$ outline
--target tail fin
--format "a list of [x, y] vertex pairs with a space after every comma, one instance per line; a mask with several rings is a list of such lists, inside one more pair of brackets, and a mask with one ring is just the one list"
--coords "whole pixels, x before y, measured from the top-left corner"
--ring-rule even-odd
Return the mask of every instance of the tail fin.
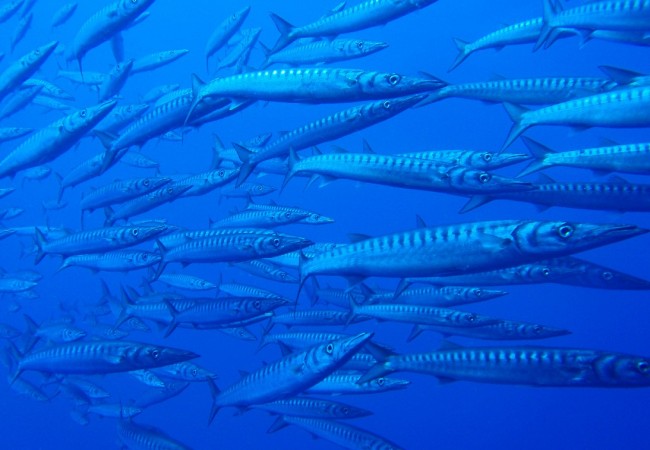
[[543, 169], [548, 166], [545, 161], [545, 157], [549, 154], [554, 152], [553, 150], [534, 140], [527, 137], [521, 137], [524, 143], [534, 157], [535, 159], [523, 170], [518, 175], [519, 178]]
[[490, 202], [494, 199], [490, 196], [484, 195], [476, 195], [471, 197], [465, 205], [459, 210], [459, 214], [463, 214], [468, 212]]
[[383, 377], [393, 372], [394, 371], [386, 368], [386, 363], [382, 361], [374, 365], [363, 375], [355, 382], [358, 384], [362, 384], [377, 378]]
[[35, 265], [38, 265], [45, 255], [44, 248], [47, 242], [45, 237], [38, 227], [35, 227], [35, 242], [36, 248]]
[[211, 424], [220, 409], [220, 407], [216, 405], [216, 401], [220, 391], [213, 379], [208, 379], [207, 382], [210, 389], [212, 400], [212, 405], [211, 410], [209, 416], [208, 425]]
[[501, 150], [503, 151], [513, 143], [525, 130], [532, 125], [526, 124], [522, 124], [522, 116], [529, 110], [521, 106], [509, 103], [504, 103], [504, 106], [507, 112], [514, 123], [505, 142], [504, 143]]
[[471, 53], [471, 51], [468, 51], [467, 48], [468, 42], [462, 40], [457, 38], [452, 38], [458, 50], [458, 54], [456, 58], [448, 70], [450, 72], [463, 62]]
[[287, 184], [292, 179], [295, 174], [294, 167], [300, 160], [296, 152], [292, 147], [289, 151], [288, 166], [288, 170], [285, 176], [280, 190], [283, 191]]
[[30, 351], [38, 341], [40, 338], [36, 334], [39, 327], [33, 319], [27, 314], [23, 314], [24, 319], [27, 327], [24, 337], [25, 337], [25, 341], [23, 347], [22, 353], [26, 353]]
[[237, 153], [242, 163], [237, 181], [235, 186], [240, 186], [250, 175], [253, 171], [257, 163], [251, 163], [250, 159], [251, 159], [252, 150], [241, 145], [233, 142], [233, 146]]
[[93, 132], [100, 141], [103, 146], [106, 150], [111, 150], [113, 146], [113, 142], [118, 138], [118, 136], [109, 132], [100, 130], [94, 130]]
[[193, 101], [188, 112], [183, 124], [183, 127], [186, 127], [188, 122], [190, 121], [190, 118], [202, 100], [202, 96], [200, 95], [200, 91], [206, 84], [197, 74], [193, 73], [192, 76], [192, 95]]
[[164, 300], [165, 303], [172, 317], [172, 319], [167, 328], [163, 336], [166, 338], [173, 333], [180, 323], [177, 320], [178, 310], [168, 300]]
[[543, 46], [546, 48], [552, 44], [557, 37], [557, 30], [549, 25], [549, 24], [557, 13], [562, 8], [558, 1], [558, 3], [554, 3], [553, 0], [544, 0], [543, 4], [544, 8], [543, 13], [543, 22], [538, 39], [532, 51], [536, 51]]
[[155, 274], [151, 281], [154, 281], [158, 279], [162, 273], [165, 268], [167, 264], [165, 261], [165, 256], [168, 251], [166, 247], [164, 245], [160, 240], [156, 240], [156, 244], [160, 252], [162, 257]]
[[282, 49], [291, 43], [296, 38], [290, 37], [295, 29], [295, 27], [281, 17], [274, 13], [270, 13], [270, 18], [274, 23], [280, 35], [277, 41], [272, 50], [273, 53], [278, 51]]
[[270, 48], [269, 48], [260, 41], [258, 41], [258, 43], [264, 53], [265, 59], [260, 68], [260, 70], [266, 69], [269, 65], [270, 65], [268, 61], [270, 56], [272, 55], [272, 52]]

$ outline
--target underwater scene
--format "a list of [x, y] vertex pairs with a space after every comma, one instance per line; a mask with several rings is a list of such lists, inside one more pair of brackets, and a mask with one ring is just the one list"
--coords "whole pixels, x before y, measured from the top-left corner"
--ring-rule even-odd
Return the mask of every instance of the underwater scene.
[[209, 1], [205, 0], [5, 0], [0, 7], [0, 416], [2, 449], [475, 449], [602, 449], [644, 447], [650, 392], [650, 159], [650, 1], [496, 0]]

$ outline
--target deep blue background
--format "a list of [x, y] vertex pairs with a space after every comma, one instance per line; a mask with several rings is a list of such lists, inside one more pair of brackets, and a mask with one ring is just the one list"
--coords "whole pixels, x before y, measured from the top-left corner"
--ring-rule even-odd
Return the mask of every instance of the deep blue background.
[[[341, 399], [375, 411], [375, 415], [354, 422], [407, 448], [527, 448], [534, 449], [616, 448], [645, 447], [650, 389], [567, 389], [502, 386], [459, 382], [441, 387], [433, 377], [398, 373], [413, 382], [408, 390], [373, 396]], [[541, 15], [541, 0], [443, 1], [384, 26], [355, 33], [354, 37], [388, 41], [391, 47], [374, 56], [340, 65], [414, 75], [425, 70], [451, 82], [483, 80], [498, 74], [508, 77], [551, 76], [599, 76], [598, 65], [607, 64], [648, 72], [648, 49], [595, 41], [579, 50], [577, 38], [558, 41], [550, 50], [531, 53], [531, 46], [510, 47], [498, 52], [487, 50], [472, 55], [451, 74], [445, 73], [457, 54], [451, 37], [473, 40], [500, 27]], [[311, 208], [337, 220], [326, 227], [289, 226], [285, 230], [319, 241], [347, 242], [347, 233], [384, 234], [414, 227], [416, 213], [430, 225], [506, 218], [572, 220], [632, 223], [650, 228], [647, 214], [626, 214], [553, 208], [541, 214], [531, 205], [498, 201], [459, 217], [457, 213], [465, 198], [340, 181], [323, 188], [302, 189], [306, 181], [297, 177], [282, 194], [270, 197], [281, 203]], [[469, 309], [509, 319], [536, 322], [572, 330], [574, 334], [540, 344], [583, 347], [649, 355], [648, 292], [601, 291], [554, 285], [508, 288], [510, 295]], [[122, 92], [125, 101], [134, 101], [155, 85], [175, 82], [188, 87], [192, 71], [207, 79], [202, 51], [213, 28], [232, 12], [249, 3], [253, 7], [245, 27], [263, 27], [261, 41], [270, 46], [278, 35], [267, 14], [271, 10], [298, 26], [314, 20], [336, 3], [320, 1], [231, 2], [158, 0], [150, 9], [151, 17], [124, 35], [127, 58], [164, 50], [187, 47], [191, 53], [169, 66], [131, 78]], [[405, 113], [391, 120], [335, 143], [353, 151], [361, 150], [361, 138], [367, 139], [378, 153], [446, 148], [498, 150], [512, 124], [502, 107], [452, 99]], [[234, 417], [229, 408], [220, 413], [211, 427], [205, 427], [211, 399], [206, 385], [195, 385], [173, 400], [148, 409], [137, 420], [156, 426], [194, 448], [332, 448], [326, 440], [313, 440], [304, 431], [291, 427], [271, 436], [264, 433], [273, 419], [257, 411]], [[213, 132], [226, 143], [247, 139], [263, 132], [289, 130], [349, 105], [258, 104], [237, 115], [188, 134], [182, 144], [154, 140], [143, 148], [144, 153], [160, 162], [162, 173], [198, 172], [209, 166]], [[95, 418], [84, 428], [69, 419], [70, 401], [62, 396], [44, 405], [18, 396], [4, 383], [0, 383], [0, 434], [3, 448], [116, 448], [115, 421]], [[226, 387], [238, 379], [238, 369], [253, 370], [280, 356], [274, 347], [255, 354], [256, 343], [241, 342], [217, 332], [193, 332], [180, 329], [164, 342], [159, 332], [131, 335], [135, 339], [191, 349], [203, 356], [196, 362], [219, 373], [218, 386]], [[20, 301], [23, 310], [41, 322], [58, 317], [58, 301], [94, 302], [100, 295], [99, 278], [106, 279], [115, 293], [121, 284], [137, 287], [145, 273], [92, 275], [88, 270], [73, 268], [54, 274], [60, 261], [48, 256], [37, 268], [45, 277], [37, 288], [41, 299]], [[38, 0], [33, 25], [26, 38], [0, 64], [0, 68], [53, 37], [68, 45], [80, 25], [105, 2], [83, 0], [70, 22], [51, 33], [50, 18], [63, 1]], [[166, 217], [172, 224], [203, 229], [210, 218], [220, 218], [245, 204], [240, 200], [219, 201], [218, 192], [199, 198], [184, 199], [141, 216], [148, 218]], [[559, 127], [537, 127], [525, 133], [556, 149], [569, 149], [599, 145], [603, 137], [625, 142], [649, 141], [647, 130], [594, 130], [578, 133]], [[644, 236], [580, 255], [588, 259], [648, 279], [650, 237]], [[41, 182], [31, 182], [1, 201], [0, 206], [21, 206], [28, 212], [5, 225], [38, 225], [46, 223], [40, 202], [53, 199], [58, 186], [53, 176]], [[79, 228], [79, 200], [84, 190], [118, 179], [152, 173], [120, 164], [99, 178], [66, 192], [67, 209], [47, 213], [50, 225]], [[349, 327], [349, 331], [374, 330], [378, 341], [389, 343], [401, 352], [431, 351], [439, 345], [436, 335], [427, 333], [411, 344], [404, 343], [410, 326], [369, 323]], [[212, 280], [250, 282], [293, 297], [295, 288], [259, 280], [221, 264], [189, 266], [187, 272]], [[34, 268], [31, 257], [20, 258], [21, 247], [32, 245], [27, 238], [10, 238], [0, 242], [0, 266], [7, 270]], [[99, 141], [88, 139], [50, 165], [61, 174], [102, 150]], [[126, 401], [145, 389], [127, 374], [92, 378]], [[5, 126], [43, 127], [61, 116], [33, 107], [1, 123]], [[90, 52], [83, 63], [86, 71], [107, 71], [114, 60], [106, 43]], [[96, 94], [59, 79], [57, 83], [75, 94], [79, 106], [96, 103]], [[593, 179], [588, 171], [554, 169], [546, 172], [562, 181]], [[16, 17], [0, 26], [0, 47], [7, 52]], [[52, 56], [37, 76], [54, 80], [61, 58]], [[21, 314], [7, 313], [0, 303], [0, 321], [23, 328]], [[97, 211], [86, 222], [87, 226], [100, 226], [104, 217]], [[371, 280], [371, 285], [394, 287], [395, 280]], [[281, 179], [267, 175], [259, 181], [278, 186]], [[0, 151], [4, 156], [18, 143], [5, 143]], [[255, 49], [252, 58], [253, 65], [262, 59], [261, 50]], [[1, 186], [20, 185], [21, 175], [13, 181], [4, 180]], [[342, 287], [342, 279], [321, 280]], [[509, 150], [524, 151], [519, 140]], [[32, 373], [25, 377], [36, 382], [42, 378]], [[520, 166], [502, 172], [516, 175]], [[644, 181], [643, 177], [626, 176], [629, 180]], [[469, 345], [482, 343], [457, 339]]]

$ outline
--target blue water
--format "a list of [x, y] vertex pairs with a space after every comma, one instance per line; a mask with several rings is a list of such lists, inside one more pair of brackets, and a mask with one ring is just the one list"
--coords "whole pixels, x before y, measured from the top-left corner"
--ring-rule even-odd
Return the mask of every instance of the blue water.
[[[507, 449], [646, 448], [650, 389], [539, 388], [459, 382], [440, 386], [434, 377], [398, 373], [413, 383], [406, 391], [338, 399], [375, 411], [373, 416], [356, 420], [353, 424], [379, 434], [408, 449], [467, 449], [480, 447]], [[508, 77], [557, 76], [601, 76], [597, 66], [605, 64], [649, 72], [648, 49], [594, 40], [580, 50], [576, 38], [560, 40], [548, 50], [532, 53], [530, 44], [474, 53], [450, 75], [447, 70], [457, 54], [451, 37], [472, 40], [505, 25], [541, 15], [542, 5], [539, 0], [443, 1], [381, 27], [354, 33], [355, 37], [390, 42], [389, 49], [340, 66], [415, 75], [422, 70], [452, 82], [486, 80], [497, 74]], [[456, 213], [466, 201], [461, 197], [340, 181], [319, 189], [296, 177], [281, 195], [273, 194], [269, 199], [318, 211], [337, 220], [334, 224], [320, 227], [290, 225], [285, 231], [323, 242], [348, 242], [347, 233], [378, 235], [414, 228], [417, 213], [430, 225], [494, 219], [542, 219], [630, 223], [650, 228], [648, 214], [587, 211], [553, 208], [540, 214], [531, 204], [498, 201], [461, 216]], [[571, 330], [574, 334], [538, 343], [542, 345], [593, 348], [650, 356], [650, 299], [646, 291], [607, 291], [555, 285], [507, 288], [510, 295], [466, 309], [508, 319], [535, 322]], [[232, 2], [159, 0], [150, 8], [151, 17], [124, 35], [127, 58], [169, 49], [188, 48], [190, 53], [169, 66], [132, 77], [120, 94], [131, 102], [157, 84], [176, 83], [189, 87], [192, 72], [207, 80], [202, 50], [214, 27], [234, 11], [248, 4], [253, 7], [244, 27], [263, 27], [261, 41], [271, 46], [278, 35], [267, 14], [271, 10], [298, 26], [313, 20], [335, 5], [329, 1], [280, 1]], [[378, 153], [449, 148], [499, 150], [512, 124], [502, 106], [452, 98], [402, 115], [334, 143], [357, 152], [364, 137]], [[274, 419], [258, 410], [235, 416], [233, 408], [221, 411], [210, 428], [206, 426], [211, 399], [206, 384], [196, 384], [174, 399], [147, 409], [136, 421], [155, 426], [195, 449], [334, 448], [293, 426], [269, 436], [265, 431]], [[5, 382], [0, 383], [0, 447], [7, 449], [117, 448], [116, 421], [93, 417], [85, 428], [70, 420], [71, 401], [63, 395], [43, 404], [16, 395]], [[236, 115], [187, 134], [183, 143], [151, 140], [142, 152], [160, 162], [162, 174], [198, 172], [209, 167], [213, 132], [226, 143], [250, 138], [260, 133], [289, 130], [349, 105], [258, 104]], [[24, 329], [22, 312], [41, 322], [59, 317], [58, 302], [92, 302], [100, 297], [100, 279], [106, 280], [115, 295], [121, 285], [138, 287], [146, 272], [96, 275], [85, 269], [71, 268], [56, 274], [59, 258], [47, 256], [36, 269], [45, 276], [37, 288], [39, 300], [19, 300], [20, 312], [7, 312], [10, 300], [0, 304], [0, 321]], [[128, 338], [190, 349], [202, 356], [195, 362], [219, 374], [218, 385], [225, 388], [239, 379], [239, 369], [251, 371], [281, 356], [274, 346], [255, 354], [256, 343], [239, 341], [218, 332], [178, 330], [164, 341], [160, 332], [134, 333]], [[70, 22], [51, 33], [48, 22], [63, 0], [37, 0], [31, 30], [10, 56], [9, 42], [17, 17], [0, 26], [0, 50], [7, 52], [1, 67], [52, 38], [68, 45], [83, 22], [106, 2], [82, 1]], [[216, 191], [203, 197], [182, 199], [137, 218], [165, 218], [175, 225], [198, 229], [244, 205], [241, 199], [222, 200]], [[536, 127], [525, 134], [559, 150], [601, 145], [603, 138], [628, 143], [649, 141], [647, 129], [594, 129], [578, 133], [562, 127]], [[3, 179], [1, 186], [20, 187], [0, 202], [1, 207], [18, 206], [27, 209], [21, 217], [5, 222], [6, 226], [42, 225], [47, 221], [40, 202], [53, 199], [58, 188], [55, 178], [21, 184], [21, 174], [14, 180]], [[580, 254], [584, 258], [650, 280], [649, 235]], [[79, 228], [79, 199], [89, 187], [153, 172], [119, 164], [100, 177], [65, 192], [66, 209], [46, 213], [49, 225]], [[388, 343], [401, 353], [436, 350], [440, 339], [432, 332], [406, 344], [410, 325], [368, 322], [348, 327], [348, 332], [374, 331], [378, 341]], [[295, 287], [256, 279], [223, 264], [189, 266], [186, 272], [212, 280], [248, 282], [294, 297]], [[19, 257], [30, 239], [14, 237], [0, 241], [0, 266], [8, 271], [34, 268], [31, 256]], [[117, 374], [91, 378], [125, 402], [145, 392], [145, 387], [128, 375]], [[61, 174], [103, 149], [97, 140], [88, 139], [50, 165]], [[3, 122], [2, 126], [43, 127], [61, 116], [32, 107]], [[84, 70], [105, 72], [114, 63], [108, 43], [90, 51], [84, 61]], [[78, 106], [95, 104], [96, 94], [59, 78], [58, 83], [76, 96]], [[588, 171], [553, 169], [545, 172], [561, 181], [593, 179]], [[61, 58], [55, 55], [36, 76], [54, 81]], [[86, 218], [86, 227], [101, 227], [104, 215], [99, 211]], [[321, 284], [344, 287], [343, 279], [322, 277]], [[395, 287], [395, 280], [373, 280], [370, 286]], [[278, 186], [282, 179], [268, 175], [258, 181]], [[45, 378], [31, 372], [24, 377], [37, 384]], [[14, 149], [18, 141], [3, 144], [2, 155]], [[260, 63], [262, 51], [254, 49], [251, 64]], [[514, 176], [522, 167], [516, 166], [499, 172]], [[458, 338], [465, 345], [482, 345], [479, 341]], [[519, 140], [509, 150], [526, 151]], [[626, 176], [630, 180], [644, 182], [644, 177]], [[171, 265], [168, 271], [180, 272], [180, 266]], [[251, 328], [259, 337], [260, 325]]]

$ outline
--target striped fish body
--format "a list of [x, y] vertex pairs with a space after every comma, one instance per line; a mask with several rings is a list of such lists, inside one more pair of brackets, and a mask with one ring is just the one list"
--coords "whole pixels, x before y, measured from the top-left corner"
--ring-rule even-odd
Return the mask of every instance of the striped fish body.
[[333, 341], [315, 346], [303, 352], [291, 354], [256, 371], [246, 376], [223, 391], [215, 393], [211, 420], [222, 406], [246, 406], [270, 402], [294, 396], [300, 393], [307, 388], [317, 383], [340, 367], [370, 339], [372, 333], [362, 333], [356, 336]]
[[650, 1], [644, 0], [627, 1], [623, 0], [602, 1], [594, 2], [563, 10], [560, 5], [550, 6], [550, 0], [545, 0], [545, 6], [544, 25], [552, 29], [557, 28], [591, 29], [602, 30], [647, 30], [650, 26]]
[[243, 60], [246, 60], [252, 49], [256, 44], [262, 29], [258, 27], [240, 31], [241, 38], [229, 51], [225, 57], [220, 60], [217, 67], [217, 71], [234, 65]]
[[435, 90], [442, 85], [438, 80], [408, 77], [393, 73], [375, 72], [353, 69], [301, 68], [293, 69], [266, 70], [213, 79], [207, 85], [194, 76], [192, 89], [195, 99], [187, 116], [191, 116], [199, 105], [213, 98], [232, 97], [271, 101], [309, 103], [351, 102], [356, 101], [397, 97]]
[[104, 101], [110, 99], [119, 94], [120, 91], [126, 82], [131, 72], [134, 62], [132, 58], [124, 62], [118, 62], [107, 75], [104, 81], [99, 87], [99, 95], [100, 101]]
[[246, 210], [227, 217], [211, 224], [211, 227], [218, 228], [228, 228], [232, 227], [236, 228], [251, 227], [270, 228], [299, 222], [305, 219], [309, 216], [309, 212], [279, 211]]
[[525, 193], [503, 193], [492, 196], [480, 196], [474, 197], [462, 208], [461, 212], [466, 212], [495, 199], [504, 199], [529, 202], [548, 207], [562, 207], [617, 211], [650, 211], [650, 185], [630, 183], [621, 181], [605, 182], [563, 183], [551, 180], [540, 184], [535, 184], [536, 189]]
[[296, 311], [288, 313], [278, 314], [274, 315], [270, 321], [274, 324], [283, 324], [288, 327], [297, 326], [343, 326], [347, 324], [364, 320], [362, 317], [350, 319], [350, 314], [348, 311], [332, 310], [323, 310], [311, 309], [313, 310]]
[[186, 264], [198, 262], [224, 262], [248, 260], [279, 254], [301, 248], [312, 243], [305, 239], [284, 234], [277, 233], [275, 235], [265, 236], [246, 234], [235, 234], [218, 237], [194, 240], [163, 251], [163, 264], [174, 262], [181, 262]]
[[[131, 246], [152, 238], [166, 230], [166, 226], [143, 227], [131, 226], [121, 227], [104, 228], [82, 231], [48, 242], [41, 239], [40, 248], [40, 252], [44, 254], [51, 254], [70, 255], [106, 251]], [[40, 230], [36, 229], [37, 235], [41, 235]]]
[[20, 85], [34, 74], [50, 56], [58, 45], [58, 41], [53, 41], [34, 50], [20, 58], [5, 69], [0, 75], [0, 101], [10, 93], [18, 89]]
[[548, 167], [561, 166], [581, 168], [607, 172], [620, 172], [646, 174], [650, 174], [650, 143], [627, 144], [556, 152], [531, 139], [524, 137], [523, 140], [536, 158], [519, 176], [523, 176]]
[[455, 306], [494, 299], [507, 294], [507, 292], [499, 290], [460, 286], [447, 286], [449, 285], [424, 288], [411, 288], [398, 293], [392, 291], [371, 295], [366, 302], [373, 303], [399, 303], [446, 307]]
[[282, 50], [268, 55], [265, 63], [264, 68], [274, 64], [287, 64], [293, 66], [301, 66], [319, 63], [329, 63], [347, 60], [366, 56], [377, 52], [387, 47], [388, 43], [353, 39], [336, 39], [332, 40], [322, 40]]
[[185, 274], [163, 274], [157, 280], [170, 286], [178, 288], [191, 290], [195, 291], [216, 289], [218, 286], [208, 281], [201, 278]]
[[170, 437], [162, 431], [153, 427], [135, 424], [132, 420], [126, 420], [122, 418], [118, 423], [117, 430], [118, 437], [123, 444], [130, 448], [139, 449], [182, 450], [191, 450], [189, 447]]
[[13, 0], [3, 4], [0, 8], [0, 23], [3, 23], [11, 18], [20, 8], [23, 4], [25, 0]]
[[410, 383], [409, 381], [393, 378], [381, 378], [365, 381], [360, 381], [361, 373], [357, 372], [338, 371], [330, 375], [315, 385], [305, 391], [307, 394], [320, 395], [360, 394], [370, 394], [405, 389]]
[[390, 155], [341, 153], [318, 155], [300, 159], [292, 152], [289, 161], [289, 171], [284, 181], [285, 185], [293, 176], [306, 173], [323, 177], [326, 183], [333, 179], [342, 178], [413, 189], [417, 189], [465, 194], [475, 192], [518, 190], [526, 190], [531, 188], [530, 184], [495, 175], [479, 170], [461, 166], [448, 164], [439, 161]]
[[83, 72], [83, 77], [80, 72], [76, 71], [67, 71], [59, 70], [57, 76], [58, 77], [64, 78], [76, 84], [84, 85], [89, 86], [96, 88], [106, 80], [107, 74], [98, 72]]
[[451, 97], [456, 97], [479, 100], [489, 102], [505, 102], [517, 104], [553, 104], [608, 91], [617, 87], [617, 83], [605, 78], [552, 77], [550, 78], [509, 79], [491, 81], [457, 84], [444, 87], [429, 95], [429, 97], [423, 104]]
[[151, 266], [160, 262], [162, 258], [159, 254], [137, 250], [119, 250], [105, 253], [80, 255], [75, 255], [65, 258], [59, 270], [73, 266], [85, 267], [97, 271], [127, 271], [141, 269]]
[[444, 336], [454, 335], [478, 339], [495, 340], [522, 340], [543, 339], [571, 334], [570, 331], [537, 324], [505, 320], [501, 320], [496, 323], [473, 328], [469, 328], [437, 326], [424, 326], [418, 325], [409, 338], [409, 341], [423, 331], [432, 331], [440, 333]]
[[13, 151], [6, 156], [0, 163], [0, 177], [11, 176], [22, 170], [40, 165], [55, 159], [69, 149], [108, 114], [116, 105], [116, 101], [109, 101], [84, 109], [75, 112], [53, 123], [31, 136]]
[[506, 109], [515, 123], [510, 131], [503, 148], [507, 147], [528, 128], [538, 125], [557, 125], [587, 127], [640, 127], [650, 125], [650, 86], [616, 90], [604, 93], [580, 98], [531, 111], [506, 103]]
[[273, 414], [286, 415], [297, 417], [306, 417], [326, 419], [348, 419], [369, 416], [372, 412], [349, 405], [329, 400], [303, 397], [296, 397], [254, 406], [252, 408], [264, 410]]
[[82, 210], [91, 212], [95, 209], [117, 203], [121, 203], [158, 189], [171, 181], [171, 178], [159, 177], [149, 177], [127, 180], [121, 180], [95, 189], [83, 195], [80, 205]]
[[289, 273], [279, 266], [270, 262], [267, 260], [256, 259], [254, 260], [237, 262], [232, 265], [256, 276], [274, 281], [293, 284], [299, 281], [295, 276]]
[[[176, 83], [167, 84], [154, 87], [143, 95], [141, 100], [145, 103], [149, 104], [154, 103], [171, 93], [180, 89], [180, 84]], [[157, 102], [154, 106], [158, 106]]]
[[61, 181], [61, 191], [62, 191], [69, 187], [73, 187], [83, 182], [100, 175], [110, 168], [113, 165], [118, 162], [121, 157], [126, 151], [126, 149], [122, 149], [116, 152], [112, 152], [106, 151], [96, 155], [74, 167]]
[[177, 60], [189, 52], [187, 49], [178, 49], [176, 50], [170, 50], [156, 53], [139, 58], [134, 60], [132, 69], [131, 70], [131, 74], [135, 74], [156, 69], [163, 66], [171, 63]]
[[282, 35], [274, 48], [274, 52], [285, 47], [294, 40], [307, 37], [335, 36], [343, 33], [347, 33], [385, 24], [417, 10], [433, 4], [437, 0], [367, 0], [358, 4], [324, 16], [312, 23], [299, 27], [293, 27], [274, 14], [270, 15]]
[[211, 229], [193, 230], [181, 231], [165, 235], [159, 239], [165, 248], [173, 248], [193, 240], [238, 236], [243, 235], [248, 235], [252, 238], [257, 237], [278, 237], [278, 232], [271, 230], [259, 228], [224, 228], [220, 229]]
[[454, 327], [476, 327], [498, 322], [498, 319], [496, 319], [472, 313], [443, 308], [429, 306], [398, 304], [356, 304], [352, 303], [352, 317], [364, 317], [392, 321], [420, 324], [438, 325]]
[[189, 351], [134, 342], [116, 341], [93, 341], [91, 342], [75, 342], [58, 345], [31, 352], [20, 359], [18, 363], [18, 375], [24, 371], [32, 370], [50, 373], [73, 374], [97, 374], [130, 371], [145, 368], [157, 367], [191, 359], [199, 356]]
[[282, 420], [286, 423], [298, 426], [312, 434], [339, 445], [344, 448], [355, 449], [390, 450], [401, 450], [399, 446], [378, 435], [348, 424], [340, 423], [335, 421], [316, 418], [308, 418], [286, 415], [288, 416], [282, 416]]
[[120, 209], [108, 211], [106, 221], [108, 225], [112, 224], [119, 220], [125, 220], [131, 217], [153, 209], [159, 206], [173, 201], [181, 196], [187, 191], [191, 189], [192, 185], [182, 185], [169, 183], [156, 190], [150, 192], [135, 198], [121, 205]]
[[221, 325], [240, 322], [253, 318], [282, 306], [286, 305], [287, 301], [282, 299], [241, 298], [226, 298], [216, 300], [210, 299], [203, 301], [197, 301], [194, 306], [173, 314], [174, 318], [172, 325], [173, 329], [177, 324], [181, 323], [199, 326]]
[[365, 277], [371, 276], [402, 277], [448, 275], [512, 266], [546, 258], [566, 255], [641, 234], [646, 232], [634, 226], [622, 225], [605, 225], [582, 223], [504, 220], [471, 223], [431, 228], [424, 228], [365, 240], [318, 254], [310, 259], [303, 259], [300, 266], [301, 284], [309, 277], [316, 274]]
[[225, 185], [237, 178], [240, 169], [230, 169], [218, 168], [218, 169], [187, 176], [172, 177], [172, 182], [181, 185], [191, 185], [190, 189], [183, 193], [182, 197], [197, 196], [207, 194], [215, 189]]
[[228, 17], [216, 27], [214, 31], [206, 43], [205, 51], [204, 52], [206, 60], [215, 53], [227, 43], [229, 39], [233, 36], [241, 26], [248, 15], [250, 11], [250, 5], [237, 11]]
[[540, 32], [542, 28], [543, 21], [542, 17], [538, 17], [504, 27], [488, 34], [472, 42], [464, 42], [459, 39], [455, 39], [459, 54], [448, 71], [452, 70], [462, 63], [469, 55], [477, 51], [490, 48], [501, 49], [506, 46], [511, 45], [533, 43], [537, 41]]
[[195, 364], [188, 361], [178, 363], [166, 366], [157, 369], [157, 372], [164, 374], [166, 378], [171, 378], [180, 381], [187, 381], [191, 382], [204, 381], [217, 378], [217, 375]]
[[107, 116], [102, 125], [101, 131], [108, 133], [116, 133], [142, 116], [149, 107], [148, 103], [142, 103], [140, 104], [131, 104], [117, 107]]
[[325, 251], [342, 244], [324, 243], [318, 243], [316, 244], [305, 248], [300, 251], [290, 252], [270, 258], [266, 258], [266, 260], [273, 263], [287, 268], [298, 269], [300, 260], [301, 252], [308, 258], [321, 251]]
[[[247, 157], [242, 158], [243, 162], [255, 165], [260, 162], [277, 157], [284, 157], [288, 155], [290, 150], [298, 151], [314, 145], [336, 139], [388, 119], [410, 108], [425, 97], [420, 95], [378, 101], [353, 107], [323, 118], [291, 131], [283, 135]], [[237, 150], [242, 147], [235, 145]]]
[[127, 28], [153, 4], [155, 0], [116, 0], [98, 11], [85, 21], [75, 36], [69, 49], [68, 60], [77, 60], [81, 65], [81, 61], [87, 52], [108, 40], [113, 38], [123, 30]]
[[74, 97], [58, 86], [49, 81], [35, 78], [30, 78], [23, 83], [22, 87], [29, 86], [41, 86], [40, 94], [49, 97], [60, 100], [73, 101], [75, 100]]
[[[273, 204], [259, 204], [250, 202], [247, 206], [246, 210], [269, 211], [275, 211], [296, 213], [301, 214], [305, 213], [308, 215], [299, 221], [300, 223], [311, 224], [319, 224], [332, 223], [334, 220], [321, 214], [300, 208]], [[313, 248], [319, 247], [323, 245], [325, 246], [336, 245], [334, 244], [324, 243], [326, 244], [315, 244], [304, 251], [308, 251]]]
[[10, 127], [2, 127], [0, 130], [0, 142], [4, 142], [22, 137], [27, 135], [34, 131], [30, 128]]
[[650, 361], [642, 357], [592, 350], [533, 347], [480, 347], [476, 348], [458, 348], [418, 354], [391, 356], [364, 375], [363, 379], [371, 378], [396, 371], [410, 371], [429, 374], [445, 380], [459, 380], [489, 383], [515, 384], [539, 386], [594, 387], [640, 387], [650, 385]]
[[76, 10], [79, 5], [75, 2], [71, 2], [63, 5], [52, 15], [51, 22], [51, 27], [54, 28], [63, 24], [69, 20]]
[[650, 289], [650, 281], [643, 279], [597, 264], [577, 258], [569, 257], [557, 258], [549, 261], [549, 266], [551, 271], [561, 277], [555, 283], [602, 289], [637, 290], [645, 290]]

